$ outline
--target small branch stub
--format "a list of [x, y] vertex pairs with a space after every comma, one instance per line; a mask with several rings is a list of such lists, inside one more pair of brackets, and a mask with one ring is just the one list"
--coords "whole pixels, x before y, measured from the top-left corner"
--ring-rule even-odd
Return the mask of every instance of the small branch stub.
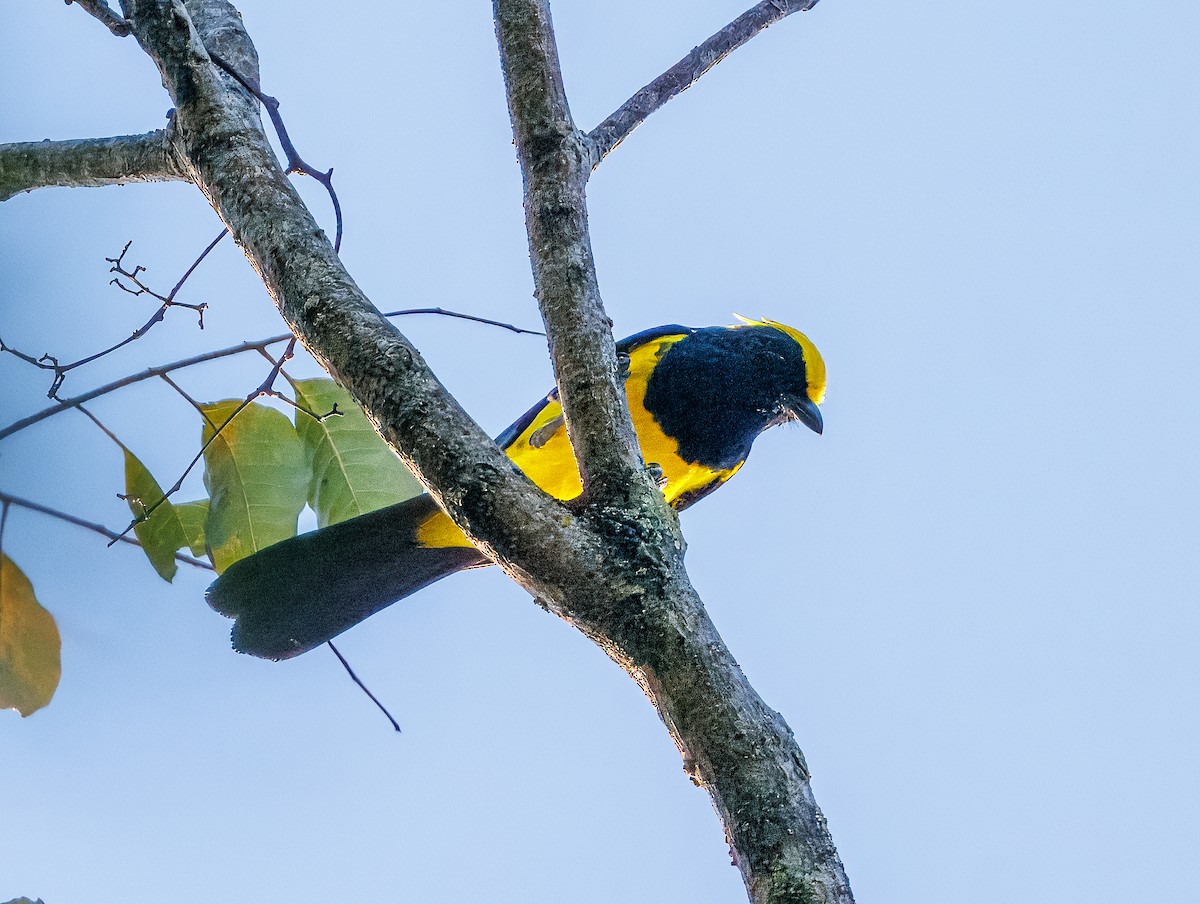
[[128, 36], [131, 32], [130, 24], [119, 15], [103, 0], [64, 0], [67, 5], [75, 4], [104, 24], [112, 34], [118, 37]]

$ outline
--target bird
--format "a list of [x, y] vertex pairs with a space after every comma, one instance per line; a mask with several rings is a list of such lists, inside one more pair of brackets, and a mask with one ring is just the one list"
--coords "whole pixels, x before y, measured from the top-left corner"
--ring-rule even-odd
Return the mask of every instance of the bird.
[[[680, 512], [722, 485], [743, 466], [756, 437], [771, 426], [795, 420], [821, 435], [824, 423], [818, 405], [825, 399], [826, 365], [813, 343], [801, 331], [771, 320], [751, 320], [740, 317], [736, 325], [697, 328], [671, 324], [642, 331], [616, 344], [632, 419], [646, 466], [654, 470], [667, 503]], [[492, 564], [427, 494], [280, 542], [231, 564], [206, 592], [209, 605], [235, 620], [232, 635], [234, 649], [264, 658], [287, 659], [313, 649], [393, 603], [454, 572]], [[543, 491], [564, 502], [578, 498], [583, 490], [556, 389], [552, 391], [495, 439], [511, 461]]]

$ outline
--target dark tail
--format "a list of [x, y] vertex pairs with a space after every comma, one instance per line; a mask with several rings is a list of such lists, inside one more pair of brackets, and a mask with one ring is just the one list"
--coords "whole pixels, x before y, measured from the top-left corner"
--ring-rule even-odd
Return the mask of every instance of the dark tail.
[[233, 564], [207, 590], [208, 603], [219, 612], [236, 619], [232, 633], [235, 650], [274, 660], [290, 658], [324, 643], [392, 603], [454, 572], [490, 563], [488, 559], [471, 547], [428, 548], [418, 545], [414, 535], [418, 526], [439, 509], [427, 494], [399, 504], [275, 544]]

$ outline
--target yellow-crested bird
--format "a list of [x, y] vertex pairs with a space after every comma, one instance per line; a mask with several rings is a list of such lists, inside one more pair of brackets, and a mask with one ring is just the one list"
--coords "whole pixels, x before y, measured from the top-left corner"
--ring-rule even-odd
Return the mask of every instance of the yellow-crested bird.
[[[798, 421], [820, 434], [824, 426], [819, 409], [826, 387], [825, 365], [814, 344], [800, 331], [767, 319], [726, 327], [692, 328], [672, 324], [643, 331], [616, 344], [626, 371], [625, 387], [644, 462], [658, 467], [666, 502], [680, 511], [720, 486], [742, 467], [758, 434], [785, 421]], [[454, 572], [490, 564], [427, 493], [407, 501], [275, 544], [233, 564], [209, 589], [208, 600], [216, 610], [235, 618], [233, 645], [243, 652], [275, 659], [289, 658], [319, 645], [385, 607]], [[539, 488], [562, 501], [580, 496], [582, 487], [556, 392], [552, 392], [499, 436], [496, 443]]]

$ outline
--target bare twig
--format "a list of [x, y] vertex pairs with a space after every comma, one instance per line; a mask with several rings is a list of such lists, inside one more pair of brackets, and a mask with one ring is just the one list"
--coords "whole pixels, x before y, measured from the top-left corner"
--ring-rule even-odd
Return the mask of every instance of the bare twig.
[[727, 55], [776, 22], [793, 13], [811, 10], [820, 0], [763, 0], [708, 39], [669, 69], [640, 90], [587, 135], [592, 151], [592, 165], [593, 169], [642, 122], [671, 99], [688, 88]]
[[[174, 306], [192, 310], [198, 314], [200, 329], [204, 328], [203, 315], [208, 306], [206, 303], [192, 304], [175, 301], [175, 295], [198, 266], [226, 233], [223, 231], [214, 241], [209, 244], [176, 284], [169, 294], [164, 296], [146, 286], [139, 275], [147, 269], [143, 266], [137, 264], [131, 272], [124, 267], [124, 257], [132, 244], [132, 240], [126, 243], [117, 258], [104, 259], [113, 265], [108, 271], [119, 274], [109, 282], [123, 291], [135, 296], [146, 294], [162, 302], [162, 308], [152, 323], [160, 321], [168, 308]], [[130, 289], [120, 281], [122, 277], [132, 283], [137, 289]], [[150, 328], [148, 324], [143, 330]], [[137, 334], [132, 338], [138, 338]]]
[[[301, 404], [298, 400], [272, 388], [264, 394], [283, 402], [295, 410], [301, 412], [320, 424], [334, 417], [341, 417], [345, 415], [335, 402], [331, 410], [324, 413], [318, 413]], [[283, 363], [294, 355], [295, 342], [294, 338], [289, 345], [282, 359], [276, 360], [265, 349], [260, 350], [260, 354], [278, 368], [278, 376], [282, 376], [295, 391], [297, 383], [282, 367]]]
[[203, 405], [195, 399], [181, 387], [168, 374], [164, 373], [159, 375], [161, 379], [188, 403], [198, 413], [203, 414]]
[[[155, 367], [123, 378], [49, 407], [0, 429], [0, 440], [54, 415], [122, 388], [178, 370], [251, 351], [262, 351], [271, 346], [293, 338], [291, 332], [259, 340], [246, 342]], [[545, 335], [538, 331], [521, 328], [511, 324], [438, 308], [420, 308], [394, 311], [383, 315], [389, 317], [416, 314], [435, 314], [477, 322], [502, 328], [517, 334]], [[38, 360], [17, 350], [6, 346], [0, 340], [0, 350], [40, 367]]]
[[[117, 533], [100, 524], [88, 521], [50, 507], [0, 491], [0, 502], [6, 506], [13, 505], [46, 515], [97, 533], [115, 542], [119, 541], [135, 546], [142, 547], [137, 540]], [[194, 567], [210, 570], [214, 570], [211, 564], [184, 554], [175, 553], [176, 560]]]
[[111, 429], [106, 426], [98, 417], [82, 405], [76, 406], [78, 411], [84, 415], [103, 433], [116, 445], [124, 452], [130, 452], [128, 448]]
[[205, 259], [215, 248], [228, 233], [228, 229], [223, 229], [200, 254], [197, 258], [188, 268], [168, 294], [166, 300], [173, 301], [179, 291], [194, 272]]
[[[190, 309], [198, 314], [200, 329], [204, 328], [203, 316], [207, 303], [191, 304], [175, 301], [174, 297], [186, 280], [225, 233], [212, 242], [166, 297], [150, 289], [139, 277], [146, 268], [137, 264], [131, 272], [125, 269], [123, 260], [133, 241], [127, 242], [117, 258], [105, 258], [112, 266], [109, 271], [119, 274], [109, 282], [126, 293], [136, 296], [147, 294], [162, 303], [148, 321], [126, 338], [103, 350], [68, 364], [61, 364], [56, 357], [47, 353], [37, 358], [9, 347], [0, 342], [0, 351], [5, 351], [41, 369], [53, 371], [54, 375], [51, 386], [47, 394], [48, 398], [59, 399], [57, 394], [69, 372], [102, 358], [143, 337], [156, 325], [164, 320], [166, 312], [172, 307], [180, 307]], [[132, 283], [137, 289], [131, 289], [120, 281], [122, 277]]]
[[104, 24], [114, 36], [123, 37], [128, 36], [131, 32], [128, 22], [109, 7], [105, 0], [64, 0], [68, 6], [74, 3]]
[[[221, 349], [204, 353], [164, 365], [149, 368], [136, 374], [130, 375], [72, 398], [63, 400], [58, 403], [0, 429], [1, 440], [49, 417], [125, 387], [181, 369], [263, 348], [292, 338], [290, 333], [263, 340], [247, 342]], [[10, 349], [4, 349], [23, 358], [27, 357]]]
[[490, 319], [448, 310], [438, 307], [432, 308], [417, 308], [400, 310], [386, 313], [382, 316], [389, 317], [422, 314], [431, 314], [460, 319], [497, 327], [519, 334], [545, 336], [545, 332], [521, 328], [511, 324]]
[[337, 658], [349, 676], [387, 718], [396, 732], [402, 732], [399, 724], [386, 708], [375, 696], [358, 677], [348, 662], [331, 641], [326, 643]]
[[287, 159], [285, 171], [290, 174], [302, 173], [315, 179], [325, 187], [333, 205], [336, 226], [334, 250], [339, 252], [343, 233], [343, 220], [340, 202], [332, 184], [332, 167], [326, 173], [313, 168], [302, 159], [291, 140], [279, 111], [280, 103], [275, 97], [265, 94], [257, 80], [253, 76], [243, 75], [231, 64], [209, 48], [209, 55], [215, 64], [246, 88], [266, 109]]
[[189, 181], [190, 177], [172, 147], [172, 129], [168, 128], [139, 135], [60, 141], [43, 141], [0, 144], [0, 201], [5, 201], [19, 193], [46, 187], [96, 187], [138, 182]]

